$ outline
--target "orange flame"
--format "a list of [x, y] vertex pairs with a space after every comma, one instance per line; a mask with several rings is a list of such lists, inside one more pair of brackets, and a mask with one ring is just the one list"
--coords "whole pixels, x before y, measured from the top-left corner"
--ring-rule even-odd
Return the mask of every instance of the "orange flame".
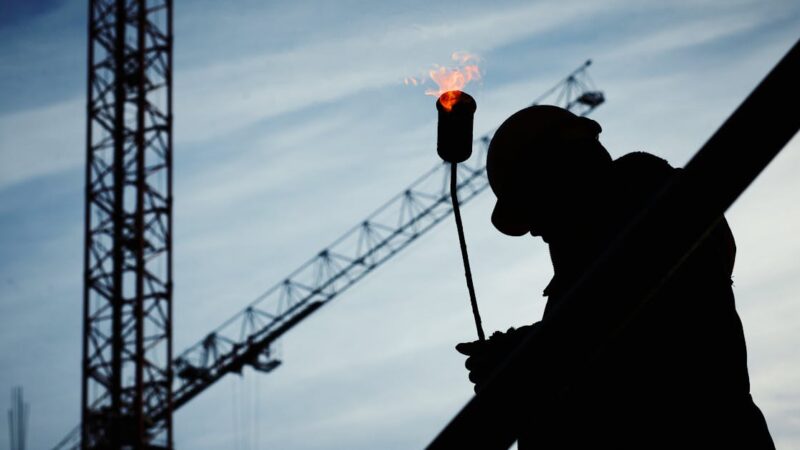
[[[459, 92], [453, 92], [451, 91], [461, 91], [470, 81], [480, 79], [481, 75], [478, 65], [479, 58], [475, 55], [462, 51], [452, 52], [451, 59], [456, 63], [456, 67], [446, 67], [436, 65], [429, 73], [430, 78], [437, 84], [438, 89], [427, 89], [424, 94], [441, 98], [442, 105], [447, 111], [451, 110], [453, 106], [457, 101], [460, 95]], [[424, 79], [419, 80], [413, 77], [406, 77], [403, 84], [416, 86], [420, 84], [424, 83]], [[441, 95], [447, 92], [452, 93], [443, 97]]]
[[[452, 68], [439, 66], [429, 72], [430, 77], [438, 86], [438, 90], [434, 89], [429, 89], [424, 94], [440, 97], [446, 92], [457, 91], [461, 91], [468, 82], [475, 80], [480, 79], [480, 72], [477, 63], [478, 59], [477, 56], [464, 52], [454, 52], [451, 56], [452, 60], [458, 63], [458, 67]], [[460, 96], [459, 92], [455, 92], [441, 98], [441, 103], [445, 110], [450, 111]]]

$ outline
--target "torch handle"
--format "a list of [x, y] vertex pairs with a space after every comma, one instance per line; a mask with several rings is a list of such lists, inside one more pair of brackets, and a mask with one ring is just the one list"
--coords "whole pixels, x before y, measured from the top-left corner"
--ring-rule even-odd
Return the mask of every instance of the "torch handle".
[[463, 226], [461, 217], [457, 192], [457, 163], [451, 163], [450, 191], [454, 214], [459, 238], [462, 257], [465, 271], [465, 275], [478, 335], [480, 341], [484, 341], [485, 337], [479, 312], [470, 267]]

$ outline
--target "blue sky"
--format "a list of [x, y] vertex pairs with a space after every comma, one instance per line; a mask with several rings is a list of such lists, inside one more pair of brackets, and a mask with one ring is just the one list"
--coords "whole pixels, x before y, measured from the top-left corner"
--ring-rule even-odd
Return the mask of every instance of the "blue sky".
[[[682, 166], [800, 35], [800, 5], [790, 1], [639, 1], [441, 2], [282, 2], [194, 0], [175, 4], [175, 349], [184, 350], [436, 163], [434, 99], [402, 84], [403, 77], [422, 73], [434, 63], [446, 63], [452, 50], [466, 50], [482, 56], [483, 81], [467, 90], [477, 99], [476, 132], [491, 129], [588, 58], [595, 60], [590, 73], [609, 101], [592, 115], [604, 128], [601, 140], [614, 156], [645, 149]], [[228, 376], [175, 414], [177, 448], [386, 449], [421, 448], [472, 395], [462, 361], [452, 345], [474, 338], [453, 223], [449, 220], [291, 332], [280, 342], [284, 365], [269, 375]], [[6, 409], [10, 387], [22, 384], [31, 407], [31, 448], [50, 447], [79, 421], [84, 134], [85, 126], [86, 4], [74, 1], [16, 2], [0, 5], [0, 403]], [[779, 448], [800, 448], [800, 301], [799, 239], [800, 141], [796, 138], [727, 214], [739, 248], [734, 276], [737, 307], [745, 327], [753, 396], [764, 412]], [[545, 246], [535, 239], [500, 236], [488, 223], [493, 197], [487, 192], [463, 210], [481, 310], [487, 331], [538, 320], [545, 302], [539, 294], [552, 274]], [[0, 426], [0, 441], [7, 442], [7, 429]]]

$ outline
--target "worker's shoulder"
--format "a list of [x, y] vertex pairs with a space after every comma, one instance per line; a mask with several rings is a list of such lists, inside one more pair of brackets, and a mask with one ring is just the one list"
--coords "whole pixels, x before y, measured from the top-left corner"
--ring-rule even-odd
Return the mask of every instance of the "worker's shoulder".
[[629, 153], [620, 157], [613, 161], [612, 165], [613, 175], [616, 181], [623, 189], [634, 188], [638, 191], [644, 190], [647, 191], [657, 188], [680, 170], [674, 168], [664, 159], [649, 153], [639, 151]]
[[[645, 204], [673, 177], [680, 173], [683, 169], [673, 167], [664, 159], [646, 152], [632, 152], [618, 158], [612, 164], [614, 177], [612, 181], [619, 206], [630, 211], [637, 211]], [[722, 267], [725, 271], [725, 276], [729, 277], [732, 271], [736, 252], [735, 240], [724, 216], [710, 235], [706, 238], [702, 247], [705, 251], [695, 251], [694, 260], [699, 261], [698, 266], [709, 267]]]
[[641, 151], [636, 151], [624, 155], [613, 161], [613, 166], [615, 171], [629, 171], [638, 173], [645, 172], [652, 174], [662, 173], [666, 174], [670, 174], [677, 170], [670, 165], [666, 160], [655, 155]]
[[665, 160], [652, 154], [644, 152], [632, 152], [613, 160], [612, 167], [610, 191], [616, 198], [617, 205], [624, 209], [637, 210], [657, 192], [677, 173], [679, 169], [674, 168]]

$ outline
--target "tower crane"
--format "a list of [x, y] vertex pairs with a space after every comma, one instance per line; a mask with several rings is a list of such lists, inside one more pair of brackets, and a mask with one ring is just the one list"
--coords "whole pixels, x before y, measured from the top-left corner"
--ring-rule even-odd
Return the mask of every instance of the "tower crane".
[[[452, 213], [448, 188], [450, 169], [441, 162], [290, 274], [163, 367], [146, 367], [141, 370], [153, 379], [125, 390], [90, 371], [103, 389], [91, 402], [84, 394], [83, 423], [71, 431], [53, 449], [101, 448], [94, 442], [119, 429], [119, 420], [135, 418], [145, 438], [164, 434], [163, 444], [146, 448], [171, 448], [172, 413], [229, 373], [240, 373], [245, 365], [267, 374], [282, 364], [272, 350], [274, 343], [292, 328], [394, 256]], [[90, 88], [102, 76], [103, 97], [90, 89], [90, 126], [102, 126], [112, 131], [101, 140], [89, 141], [90, 156], [87, 180], [96, 184], [103, 195], [109, 196], [116, 184], [143, 186], [144, 181], [128, 180], [125, 175], [148, 174], [171, 169], [171, 100], [165, 106], [166, 114], [161, 114], [146, 101], [147, 89], [162, 88], [168, 95], [171, 87], [171, 0], [161, 2], [166, 13], [164, 34], [139, 15], [147, 33], [156, 33], [140, 47], [144, 50], [150, 41], [152, 49], [137, 51], [125, 45], [125, 38], [112, 33], [123, 18], [113, 19], [127, 4], [119, 0], [92, 0], [90, 7]], [[167, 180], [164, 196], [152, 189], [143, 191], [153, 206], [119, 221], [119, 239], [114, 239], [113, 197], [108, 197], [112, 208], [99, 204], [97, 214], [110, 212], [104, 226], [97, 225], [97, 233], [113, 234], [87, 251], [88, 259], [103, 249], [101, 263], [120, 258], [120, 267], [141, 267], [154, 256], [164, 258], [170, 268], [170, 184]], [[552, 103], [585, 116], [606, 101], [602, 92], [597, 90], [588, 74], [589, 59], [532, 103]], [[101, 357], [121, 344], [123, 333], [135, 334], [136, 310], [129, 321], [114, 317], [114, 307], [125, 313], [127, 307], [108, 301], [93, 310], [86, 308], [89, 329], [93, 319], [107, 321], [108, 335], [100, 348], [87, 333], [84, 344], [97, 349], [98, 368], [113, 369], [114, 362]], [[171, 274], [153, 284], [154, 277], [145, 270], [142, 277], [152, 309], [138, 311], [157, 325], [152, 341], [171, 348], [171, 321]], [[485, 155], [493, 130], [473, 141], [478, 148], [473, 157], [459, 166], [458, 193], [463, 204], [487, 189]], [[120, 170], [118, 181], [113, 178], [114, 160], [102, 164], [104, 178], [92, 178], [93, 164], [103, 163], [101, 149], [118, 147], [120, 161], [137, 158], [135, 151], [126, 152], [125, 139], [138, 134], [141, 153], [154, 146], [157, 165], [140, 167], [141, 172]], [[138, 130], [117, 131], [105, 122], [103, 112], [121, 102], [118, 113], [124, 117], [124, 104], [132, 98], [124, 83], [129, 80], [141, 88], [142, 114], [149, 114]], [[133, 415], [123, 408], [112, 414], [113, 407], [140, 390], [149, 388], [153, 392], [138, 403]], [[113, 286], [113, 274], [104, 273], [86, 282], [109, 281], [108, 289], [85, 287], [105, 300]], [[119, 349], [118, 362], [137, 363], [135, 350]], [[92, 56], [92, 44], [98, 45], [109, 61], [98, 64]], [[141, 64], [132, 71], [113, 70], [138, 56]], [[115, 51], [113, 39], [122, 39], [117, 43], [135, 56]], [[87, 221], [94, 199], [87, 187]], [[146, 74], [159, 77], [157, 82], [147, 81]], [[92, 229], [87, 222], [87, 247]], [[143, 0], [131, 0], [127, 3], [145, 5]], [[133, 262], [123, 265], [126, 256]]]

